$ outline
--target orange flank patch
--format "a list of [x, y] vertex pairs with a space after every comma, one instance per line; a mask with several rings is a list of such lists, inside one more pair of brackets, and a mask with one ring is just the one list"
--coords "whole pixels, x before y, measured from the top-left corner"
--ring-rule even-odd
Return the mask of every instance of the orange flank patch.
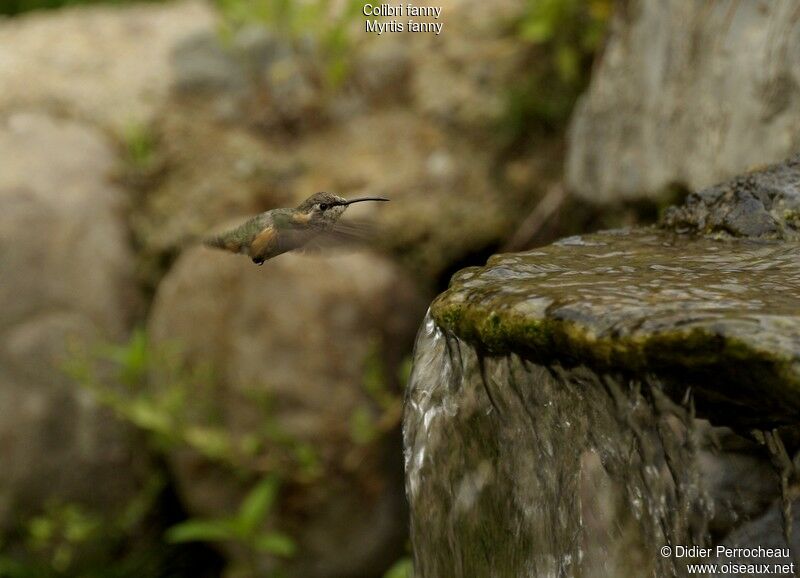
[[311, 217], [311, 213], [302, 213], [298, 212], [292, 215], [292, 221], [296, 224], [309, 224]]
[[262, 256], [270, 250], [277, 238], [276, 230], [272, 226], [268, 226], [259, 233], [253, 240], [251, 244], [250, 253], [250, 257]]

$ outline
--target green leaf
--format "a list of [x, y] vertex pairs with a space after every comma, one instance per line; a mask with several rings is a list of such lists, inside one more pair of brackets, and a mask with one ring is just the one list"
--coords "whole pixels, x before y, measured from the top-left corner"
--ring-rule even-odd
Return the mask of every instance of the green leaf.
[[383, 578], [413, 578], [413, 561], [407, 557], [399, 560], [385, 573]]
[[520, 35], [523, 39], [533, 43], [543, 43], [552, 39], [554, 35], [551, 23], [543, 18], [539, 18], [535, 19], [532, 19], [523, 23], [520, 30]]
[[256, 549], [262, 552], [266, 552], [277, 556], [288, 557], [293, 556], [296, 551], [296, 544], [289, 536], [279, 532], [272, 532], [257, 536], [253, 544]]
[[237, 519], [237, 524], [241, 532], [246, 536], [252, 535], [259, 527], [271, 509], [275, 501], [279, 487], [279, 479], [275, 476], [270, 476], [256, 485], [246, 497], [241, 505]]
[[580, 64], [579, 60], [581, 56], [573, 46], [564, 44], [566, 45], [559, 46], [556, 52], [556, 58], [557, 68], [562, 81], [566, 83], [576, 82], [579, 77], [580, 72], [579, 68]]
[[170, 542], [174, 543], [193, 542], [197, 541], [214, 542], [232, 540], [238, 537], [235, 526], [231, 519], [191, 519], [169, 528], [166, 533], [166, 539]]
[[130, 400], [128, 408], [124, 408], [125, 415], [133, 424], [142, 429], [147, 431], [167, 434], [172, 431], [173, 425], [171, 417], [160, 407], [156, 401], [142, 397]]
[[350, 433], [352, 441], [359, 445], [366, 445], [373, 441], [379, 433], [376, 428], [375, 424], [375, 420], [369, 408], [364, 406], [360, 406], [355, 408], [350, 417]]

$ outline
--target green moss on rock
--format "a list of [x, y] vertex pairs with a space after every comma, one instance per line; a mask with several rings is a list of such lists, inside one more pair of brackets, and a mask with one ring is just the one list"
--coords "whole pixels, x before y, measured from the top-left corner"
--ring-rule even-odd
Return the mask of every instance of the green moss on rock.
[[773, 241], [695, 239], [651, 229], [618, 231], [567, 239], [550, 246], [525, 253], [494, 256], [485, 267], [465, 269], [454, 277], [449, 289], [436, 299], [430, 311], [439, 325], [489, 354], [516, 352], [542, 364], [587, 365], [602, 371], [618, 371], [641, 375], [656, 374], [679, 390], [691, 385], [706, 413], [728, 424], [769, 425], [797, 420], [800, 410], [800, 243]]

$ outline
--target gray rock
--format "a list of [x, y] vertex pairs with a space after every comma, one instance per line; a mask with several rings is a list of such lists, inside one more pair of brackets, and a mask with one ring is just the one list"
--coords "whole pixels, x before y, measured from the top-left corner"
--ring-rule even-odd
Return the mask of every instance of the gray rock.
[[400, 37], [386, 36], [370, 43], [367, 49], [360, 50], [358, 60], [355, 64], [355, 81], [362, 92], [376, 102], [401, 101], [408, 98], [408, 82], [412, 72], [411, 59], [408, 50], [407, 42]]
[[[788, 544], [786, 539], [784, 521], [779, 500], [760, 517], [742, 526], [733, 532], [712, 550], [717, 553], [717, 547], [724, 548], [719, 554], [710, 557], [704, 562], [720, 565], [728, 564], [751, 565], [750, 569], [745, 568], [741, 571], [719, 571], [714, 574], [728, 578], [764, 576], [776, 578], [789, 575], [796, 575], [798, 566], [792, 553], [800, 550], [800, 533], [793, 531]], [[800, 524], [800, 503], [795, 501], [792, 508], [791, 525], [796, 530]], [[764, 572], [760, 566], [767, 565], [771, 568], [777, 565], [794, 567], [794, 572], [783, 571], [772, 571]], [[743, 553], [734, 549], [744, 549]], [[766, 549], [773, 549], [770, 554]], [[751, 567], [758, 564], [758, 569]]]
[[0, 317], [0, 445], [3, 449], [3, 474], [0, 478], [0, 533], [11, 530], [51, 502], [75, 502], [98, 512], [120, 510], [134, 494], [146, 470], [139, 447], [131, 433], [67, 377], [64, 367], [74, 344], [122, 338], [129, 327], [137, 302], [131, 253], [124, 221], [124, 196], [108, 179], [115, 159], [111, 145], [96, 131], [76, 123], [33, 114], [17, 114], [0, 121], [0, 279], [0, 299], [3, 304]]
[[761, 516], [780, 495], [780, 479], [767, 454], [764, 447], [736, 434], [727, 428], [713, 428], [703, 424], [698, 427], [699, 437], [707, 443], [702, 443], [697, 458], [706, 491], [712, 504], [709, 530], [714, 537], [723, 538], [740, 525]]
[[633, 0], [618, 11], [612, 23], [609, 41], [588, 91], [576, 109], [570, 132], [566, 176], [569, 188], [585, 199], [598, 202], [657, 196], [667, 185], [678, 182], [696, 190], [735, 175], [746, 168], [777, 161], [800, 149], [800, 45], [794, 32], [797, 21], [796, 3], [791, 0], [778, 0], [773, 2], [699, 3], [692, 0]]
[[[397, 388], [397, 368], [411, 340], [421, 306], [417, 294], [388, 261], [369, 254], [310, 256], [291, 254], [278, 257], [258, 267], [243, 257], [196, 247], [182, 256], [161, 284], [153, 306], [149, 328], [155, 344], [176, 343], [189, 367], [210, 364], [216, 377], [208, 394], [187, 399], [193, 425], [202, 426], [209, 417], [207, 402], [213, 400], [213, 414], [234, 445], [254, 435], [264, 443], [256, 453], [244, 458], [241, 466], [255, 474], [268, 468], [296, 443], [310, 444], [323, 469], [324, 478], [291, 490], [291, 505], [282, 506], [276, 524], [297, 539], [302, 554], [290, 566], [291, 576], [316, 577], [374, 575], [391, 554], [405, 530], [404, 507], [398, 491], [401, 463], [384, 458], [388, 447], [395, 448], [389, 437], [369, 452], [351, 440], [355, 414], [380, 415], [374, 399], [365, 391], [365, 370], [376, 360], [385, 368], [384, 387]], [[244, 497], [236, 473], [217, 466], [192, 447], [174, 450], [169, 456], [181, 494], [193, 515], [228, 515]], [[280, 468], [290, 486], [297, 471], [291, 460]]]
[[275, 119], [265, 119], [260, 122], [267, 124], [277, 123], [293, 125], [300, 123], [316, 124], [324, 109], [324, 94], [315, 75], [313, 61], [304, 55], [296, 54], [286, 54], [265, 65], [261, 75], [263, 86]]
[[795, 156], [785, 162], [735, 178], [729, 181], [689, 195], [684, 205], [667, 209], [662, 223], [671, 229], [690, 230], [706, 234], [731, 235], [735, 237], [772, 238], [795, 240], [800, 239], [800, 156]]
[[261, 203], [275, 206], [283, 200], [272, 196], [273, 192], [264, 185], [272, 179], [279, 182], [282, 173], [291, 170], [292, 160], [276, 147], [270, 147], [247, 131], [236, 127], [222, 127], [207, 116], [189, 113], [190, 107], [174, 106], [164, 111], [164, 117], [158, 124], [159, 155], [163, 157], [166, 170], [145, 186], [146, 195], [133, 206], [132, 226], [140, 245], [140, 255], [159, 264], [162, 255], [176, 252], [187, 244], [187, 240], [206, 234], [211, 227], [227, 217], [266, 208]]
[[[507, 232], [510, 223], [519, 212], [519, 199], [513, 193], [496, 189], [492, 179], [492, 165], [488, 147], [476, 147], [459, 133], [451, 133], [414, 111], [390, 108], [359, 117], [358, 121], [322, 128], [297, 145], [295, 155], [307, 169], [292, 183], [292, 191], [297, 202], [308, 196], [309, 191], [325, 189], [356, 195], [384, 196], [394, 201], [378, 208], [362, 207], [358, 217], [376, 221], [381, 232], [381, 245], [399, 257], [424, 279], [434, 278], [451, 264], [496, 242]], [[452, 194], [455, 189], [458, 193], [456, 202]]]
[[[214, 15], [208, 4], [194, 1], [181, 1], [173, 3], [140, 5], [83, 7], [55, 12], [37, 12], [0, 22], [0, 111], [37, 108], [78, 117], [122, 133], [133, 123], [148, 124], [167, 96], [172, 82], [169, 56], [176, 44], [200, 31], [214, 29]], [[54, 50], [53, 39], [58, 39], [58, 49]]]
[[513, 35], [507, 33], [509, 23], [521, 18], [525, 9], [525, 4], [511, 0], [497, 0], [490, 4], [474, 0], [467, 0], [443, 6], [443, 14], [440, 19], [444, 24], [443, 32], [438, 36], [431, 34], [411, 34], [407, 44], [414, 66], [409, 88], [417, 110], [430, 119], [435, 119], [445, 125], [467, 130], [494, 128], [506, 112], [508, 91], [526, 71], [529, 47]]

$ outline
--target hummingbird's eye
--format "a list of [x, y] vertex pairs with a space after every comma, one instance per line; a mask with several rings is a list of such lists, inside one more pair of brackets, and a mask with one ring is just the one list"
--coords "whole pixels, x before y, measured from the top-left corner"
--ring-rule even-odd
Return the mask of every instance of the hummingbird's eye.
[[322, 211], [326, 211], [329, 207], [329, 205], [325, 203], [321, 203], [320, 205], [319, 203], [319, 209]]

